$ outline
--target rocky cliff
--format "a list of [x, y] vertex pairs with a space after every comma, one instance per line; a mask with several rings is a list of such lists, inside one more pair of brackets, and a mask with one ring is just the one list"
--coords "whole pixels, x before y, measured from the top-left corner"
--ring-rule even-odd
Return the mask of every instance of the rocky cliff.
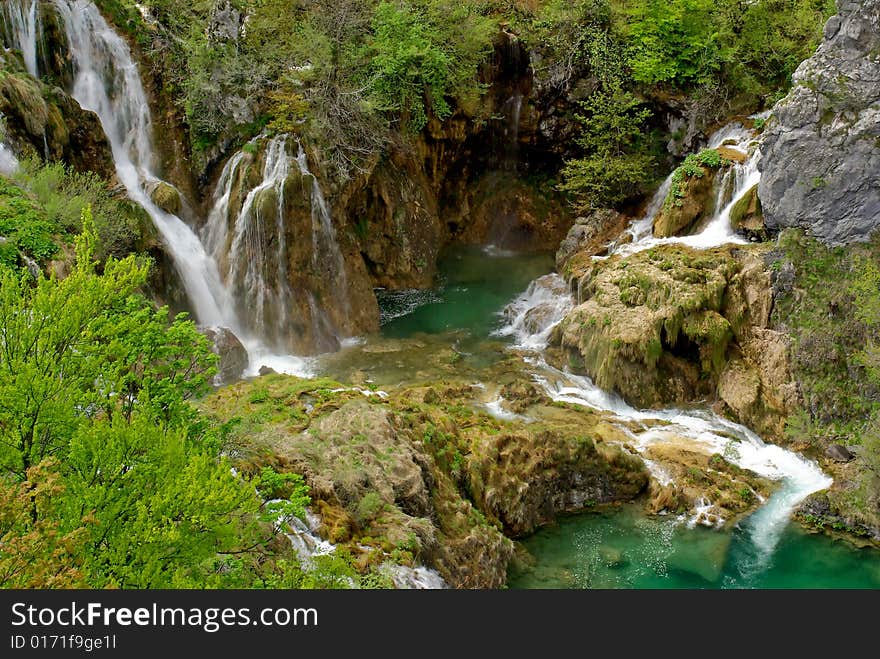
[[823, 42], [813, 57], [802, 63], [793, 76], [794, 87], [788, 96], [775, 107], [764, 143], [763, 176], [758, 190], [767, 226], [771, 231], [787, 227], [799, 227], [828, 243], [837, 244], [866, 240], [880, 225], [880, 86], [880, 0], [838, 0], [838, 13], [826, 23]]

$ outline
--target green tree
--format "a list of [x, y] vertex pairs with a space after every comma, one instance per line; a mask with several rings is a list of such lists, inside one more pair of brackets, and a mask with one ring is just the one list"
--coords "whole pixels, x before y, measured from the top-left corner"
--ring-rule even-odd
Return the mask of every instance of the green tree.
[[581, 104], [582, 112], [575, 116], [583, 128], [575, 143], [586, 152], [583, 157], [567, 161], [563, 169], [564, 182], [559, 188], [573, 194], [577, 208], [581, 211], [618, 204], [641, 194], [652, 179], [655, 163], [646, 134], [645, 124], [651, 113], [637, 97], [613, 81], [610, 86], [593, 94], [589, 99]]

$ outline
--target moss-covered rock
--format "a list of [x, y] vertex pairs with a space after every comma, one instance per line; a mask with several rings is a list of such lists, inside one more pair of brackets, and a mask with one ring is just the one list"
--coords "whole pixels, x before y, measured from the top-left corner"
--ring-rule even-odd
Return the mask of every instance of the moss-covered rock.
[[770, 275], [762, 257], [762, 248], [745, 249], [728, 247], [700, 251], [671, 243], [628, 256], [590, 262], [572, 288], [578, 291], [578, 305], [555, 330], [553, 341], [562, 348], [565, 365], [588, 374], [600, 386], [618, 392], [630, 403], [644, 408], [718, 398], [720, 411], [770, 436], [779, 436], [796, 399], [789, 371], [788, 347], [783, 335], [769, 329], [772, 300]]
[[760, 200], [757, 193], [758, 189], [757, 184], [734, 204], [730, 213], [731, 226], [737, 231], [753, 241], [764, 241], [768, 239], [768, 234], [766, 229]]
[[159, 208], [168, 213], [176, 215], [180, 213], [182, 205], [181, 195], [178, 190], [168, 183], [161, 181], [157, 181], [149, 186], [148, 191], [152, 200]]
[[697, 176], [686, 176], [680, 184], [681, 188], [678, 196], [674, 195], [669, 198], [655, 218], [653, 228], [653, 232], [656, 237], [662, 238], [675, 236], [683, 233], [696, 225], [701, 221], [711, 216], [714, 211], [714, 185], [716, 178], [716, 171], [708, 168], [704, 173]]
[[514, 546], [508, 537], [528, 533], [562, 513], [588, 510], [596, 504], [633, 499], [646, 489], [648, 477], [641, 459], [618, 446], [626, 437], [599, 414], [556, 407], [525, 385], [508, 384], [507, 392], [521, 391], [523, 408], [543, 410], [541, 423], [498, 421], [479, 409], [476, 388], [454, 382], [404, 388], [381, 399], [328, 380], [306, 381], [274, 374], [216, 391], [203, 405], [221, 420], [234, 422], [231, 440], [240, 470], [251, 471], [265, 465], [302, 474], [310, 487], [313, 509], [321, 515], [324, 536], [345, 546], [371, 564], [384, 556], [420, 562], [436, 569], [454, 587], [502, 587]]
[[116, 176], [111, 149], [97, 116], [93, 113], [82, 109], [78, 103], [61, 89], [37, 81], [22, 70], [19, 61], [10, 54], [0, 53], [0, 112], [3, 116], [9, 139], [22, 151], [46, 160], [63, 161], [80, 170], [90, 170], [109, 180]]

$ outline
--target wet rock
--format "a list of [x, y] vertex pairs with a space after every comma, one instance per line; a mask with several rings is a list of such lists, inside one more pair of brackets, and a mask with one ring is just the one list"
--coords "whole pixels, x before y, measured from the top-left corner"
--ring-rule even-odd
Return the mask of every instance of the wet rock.
[[171, 185], [163, 181], [156, 181], [147, 186], [147, 191], [151, 199], [161, 210], [174, 215], [179, 215], [181, 210], [182, 203], [179, 191]]
[[669, 197], [654, 220], [653, 231], [654, 235], [661, 238], [679, 235], [698, 224], [701, 220], [711, 217], [714, 210], [714, 184], [716, 177], [715, 169], [705, 168], [704, 175], [685, 177], [683, 184], [683, 196], [679, 198]]
[[847, 448], [840, 444], [831, 444], [825, 451], [826, 456], [838, 462], [848, 462], [856, 457], [854, 454], [850, 452]]
[[763, 212], [757, 192], [759, 187], [755, 186], [744, 195], [733, 207], [730, 212], [730, 220], [733, 228], [753, 242], [759, 242], [767, 240], [768, 236], [764, 223]]
[[880, 47], [880, 0], [840, 0], [837, 14], [826, 23], [825, 39], [812, 57], [801, 64], [793, 76], [794, 86], [789, 95], [775, 106], [765, 134], [759, 194], [768, 228], [774, 231], [787, 227], [799, 227], [825, 242], [837, 244], [866, 240], [880, 225], [880, 88], [880, 62], [876, 55]]
[[239, 381], [248, 365], [248, 353], [240, 341], [229, 328], [206, 328], [201, 331], [213, 343], [212, 350], [219, 358], [219, 370], [218, 375], [219, 383], [225, 385]]
[[96, 114], [81, 108], [79, 104], [61, 89], [43, 84], [16, 68], [15, 60], [9, 55], [0, 53], [0, 65], [10, 68], [0, 80], [0, 112], [4, 117], [9, 139], [17, 146], [19, 151], [27, 151], [45, 160], [66, 162], [79, 170], [92, 171], [109, 180], [116, 176], [110, 147]]
[[275, 375], [278, 373], [274, 369], [265, 365], [263, 365], [259, 368], [258, 375], [262, 377], [271, 375]]

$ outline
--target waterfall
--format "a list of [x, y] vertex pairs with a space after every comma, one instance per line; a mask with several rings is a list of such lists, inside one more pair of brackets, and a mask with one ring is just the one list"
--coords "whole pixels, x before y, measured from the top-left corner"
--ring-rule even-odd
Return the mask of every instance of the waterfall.
[[34, 77], [39, 77], [38, 60], [38, 48], [42, 40], [42, 27], [38, 0], [4, 0], [0, 6], [0, 15], [6, 27], [5, 34], [8, 43], [21, 52], [27, 72]]
[[[216, 264], [192, 229], [178, 217], [159, 208], [151, 199], [148, 190], [163, 182], [154, 171], [155, 157], [152, 145], [152, 122], [147, 97], [128, 45], [109, 25], [91, 0], [51, 0], [64, 26], [74, 78], [71, 96], [85, 109], [95, 112], [110, 143], [118, 178], [131, 199], [143, 207], [160, 233], [183, 283], [195, 316], [201, 325], [227, 327], [238, 335], [248, 352], [250, 360], [248, 373], [255, 373], [262, 364], [279, 371], [301, 375], [309, 375], [306, 362], [298, 357], [273, 355], [258, 336], [251, 335], [236, 314], [233, 297], [223, 284]], [[26, 53], [36, 53], [38, 28], [27, 22], [9, 19], [11, 9], [7, 8], [2, 16], [5, 24]]]
[[162, 210], [152, 201], [145, 186], [161, 181], [153, 171], [152, 124], [147, 98], [128, 46], [111, 28], [90, 0], [52, 0], [64, 25], [75, 76], [71, 94], [83, 108], [96, 113], [110, 142], [118, 177], [132, 199], [147, 211], [170, 251], [198, 320], [203, 325], [228, 327], [237, 333], [240, 329], [228, 294], [222, 285], [214, 261], [209, 257], [195, 233], [178, 217]]
[[313, 248], [312, 253], [312, 264], [315, 271], [324, 281], [334, 281], [342, 307], [345, 319], [350, 315], [350, 303], [348, 295], [348, 284], [344, 259], [337, 238], [330, 211], [318, 179], [308, 168], [307, 155], [300, 142], [296, 159], [301, 175], [312, 180], [311, 201], [312, 231]]
[[0, 174], [9, 176], [15, 173], [19, 167], [19, 162], [17, 158], [10, 148], [4, 143], [0, 141]]
[[[755, 513], [744, 523], [753, 551], [747, 562], [740, 561], [739, 570], [745, 578], [766, 566], [794, 510], [807, 496], [830, 486], [832, 481], [815, 463], [778, 446], [765, 443], [748, 428], [725, 419], [708, 410], [636, 410], [617, 395], [597, 387], [590, 378], [558, 370], [547, 364], [540, 352], [547, 346], [546, 338], [574, 303], [567, 290], [538, 279], [529, 289], [510, 304], [506, 312], [508, 323], [500, 332], [514, 337], [517, 347], [534, 351], [526, 360], [533, 368], [533, 376], [552, 399], [611, 413], [620, 423], [619, 427], [629, 438], [633, 448], [643, 454], [654, 443], [685, 439], [703, 452], [724, 454], [735, 465], [780, 483], [779, 487]], [[703, 501], [690, 519], [696, 524], [711, 520], [711, 502]], [[550, 307], [553, 313], [535, 311]], [[663, 469], [655, 465], [652, 473]]]
[[[269, 339], [281, 347], [285, 336], [285, 328], [290, 312], [290, 297], [284, 222], [285, 212], [285, 186], [290, 174], [291, 159], [288, 153], [288, 137], [280, 134], [267, 143], [261, 183], [249, 191], [237, 216], [231, 218], [230, 199], [237, 182], [237, 174], [245, 155], [243, 151], [236, 153], [225, 166], [216, 188], [214, 203], [203, 233], [207, 249], [220, 266], [222, 276], [238, 307], [248, 309], [248, 313], [242, 320], [248, 331]], [[266, 202], [274, 202], [269, 209]]]
[[[307, 509], [304, 520], [291, 516], [282, 518], [279, 522], [285, 522], [288, 528], [287, 535], [303, 569], [308, 571], [316, 569], [315, 559], [335, 553], [337, 548], [335, 544], [321, 538], [318, 532], [321, 524], [320, 517]], [[434, 570], [421, 566], [412, 567], [400, 565], [386, 561], [379, 566], [378, 571], [391, 579], [397, 589], [446, 589], [447, 585], [440, 575]], [[348, 586], [355, 586], [354, 582], [348, 580]]]
[[[625, 256], [664, 244], [682, 244], [698, 249], [707, 249], [727, 244], [744, 244], [748, 242], [736, 233], [731, 224], [731, 212], [736, 204], [745, 197], [760, 180], [759, 164], [761, 157], [760, 145], [756, 143], [755, 132], [744, 127], [742, 123], [737, 121], [729, 124], [715, 132], [710, 139], [709, 148], [725, 147], [742, 153], [745, 158], [743, 162], [734, 162], [716, 184], [716, 204], [713, 216], [699, 233], [693, 235], [662, 238], [653, 238], [653, 223], [664, 204], [673, 183], [673, 173], [669, 175], [657, 191], [641, 217], [632, 222], [626, 233], [632, 238], [629, 242], [618, 240], [610, 246], [609, 255], [618, 254]], [[732, 192], [731, 198], [726, 203], [728, 192]]]

